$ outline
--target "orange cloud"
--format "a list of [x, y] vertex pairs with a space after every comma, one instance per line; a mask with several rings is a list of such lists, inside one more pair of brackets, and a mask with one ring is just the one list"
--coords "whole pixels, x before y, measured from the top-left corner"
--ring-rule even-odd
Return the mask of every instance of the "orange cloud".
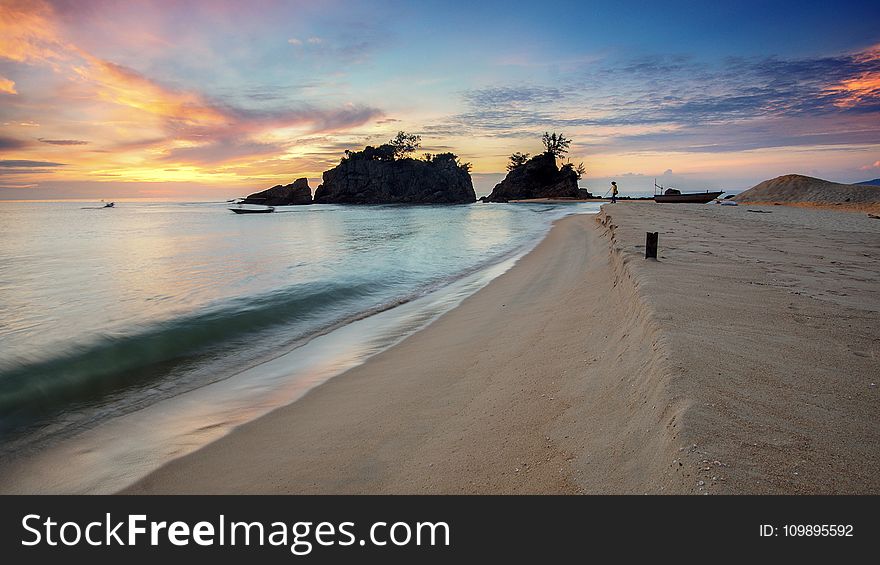
[[842, 108], [849, 108], [854, 107], [863, 102], [880, 97], [880, 72], [874, 73], [865, 73], [856, 78], [844, 81], [840, 84], [830, 88], [828, 91], [841, 96], [834, 104]]
[[[851, 108], [869, 100], [880, 99], [880, 71], [866, 71], [858, 76], [827, 88], [826, 93], [835, 95], [839, 98], [835, 102], [835, 106], [842, 108]], [[880, 61], [880, 43], [855, 57], [855, 61], [859, 63], [870, 63]]]
[[0, 93], [13, 95], [17, 94], [15, 87], [15, 82], [0, 75]]
[[187, 126], [221, 126], [230, 120], [219, 108], [213, 106], [200, 95], [196, 93], [171, 89], [163, 86], [133, 70], [111, 62], [86, 55], [89, 65], [75, 67], [75, 72], [94, 86], [97, 96], [108, 102], [138, 110], [159, 118]]
[[72, 48], [62, 41], [53, 20], [53, 12], [51, 6], [42, 1], [16, 0], [4, 0], [0, 5], [0, 57], [19, 62], [43, 62], [54, 63], [68, 58], [67, 52]]
[[[163, 84], [135, 70], [96, 56], [70, 42], [65, 36], [51, 4], [43, 1], [0, 0], [0, 58], [30, 65], [51, 67], [55, 76], [70, 81], [54, 94], [76, 110], [74, 128], [58, 130], [58, 139], [66, 140], [72, 130], [81, 136], [85, 129], [96, 144], [112, 150], [90, 148], [75, 154], [71, 144], [45, 143], [41, 146], [26, 148], [29, 154], [39, 156], [64, 149], [65, 158], [75, 162], [68, 171], [71, 175], [79, 162], [85, 175], [120, 174], [137, 177], [153, 176], [156, 163], [182, 165], [171, 176], [203, 179], [220, 173], [218, 168], [201, 168], [209, 164], [222, 166], [286, 154], [298, 132], [335, 132], [359, 126], [382, 114], [376, 109], [348, 104], [336, 109], [313, 108], [308, 106], [270, 110], [250, 110], [223, 103], [196, 91]], [[15, 83], [0, 76], [0, 93], [15, 94]], [[316, 38], [308, 38], [309, 43], [318, 43]], [[21, 96], [23, 108], [28, 99]]]
[[93, 88], [97, 98], [136, 114], [123, 116], [129, 121], [146, 124], [152, 119], [152, 126], [165, 134], [125, 145], [130, 149], [138, 146], [142, 149], [159, 148], [162, 161], [196, 164], [231, 162], [283, 152], [285, 144], [254, 139], [283, 128], [300, 127], [312, 132], [331, 132], [358, 126], [381, 114], [379, 110], [351, 105], [334, 110], [322, 110], [306, 107], [273, 111], [252, 111], [219, 103], [197, 92], [167, 87], [131, 69], [85, 54], [88, 64], [74, 68], [77, 75]]

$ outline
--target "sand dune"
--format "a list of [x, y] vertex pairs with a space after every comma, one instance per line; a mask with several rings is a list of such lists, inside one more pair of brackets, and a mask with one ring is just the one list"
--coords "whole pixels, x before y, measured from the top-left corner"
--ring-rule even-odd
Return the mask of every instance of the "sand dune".
[[880, 186], [861, 184], [842, 184], [802, 175], [790, 174], [765, 181], [736, 196], [735, 201], [745, 204], [779, 204], [809, 206], [832, 206], [847, 209], [867, 211], [880, 211]]

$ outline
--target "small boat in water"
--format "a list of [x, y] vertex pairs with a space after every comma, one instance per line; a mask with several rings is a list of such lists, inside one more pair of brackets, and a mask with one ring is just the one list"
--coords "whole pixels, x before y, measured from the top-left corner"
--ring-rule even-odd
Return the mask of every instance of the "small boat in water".
[[80, 208], [82, 209], [88, 209], [95, 210], [111, 208], [115, 208], [115, 202], [107, 202], [102, 199], [99, 206], [90, 206]]
[[237, 214], [252, 214], [267, 213], [271, 213], [275, 211], [274, 207], [268, 206], [260, 209], [238, 208], [230, 208], [231, 211]]
[[229, 210], [237, 214], [252, 214], [271, 213], [275, 211], [275, 208], [267, 205], [259, 204], [246, 203], [244, 199], [239, 199], [236, 203], [234, 207], [230, 207]]
[[701, 193], [685, 193], [673, 188], [666, 188], [655, 183], [655, 191], [660, 190], [662, 194], [654, 194], [654, 200], [658, 203], [699, 203], [704, 204], [713, 201], [725, 191], [708, 191]]

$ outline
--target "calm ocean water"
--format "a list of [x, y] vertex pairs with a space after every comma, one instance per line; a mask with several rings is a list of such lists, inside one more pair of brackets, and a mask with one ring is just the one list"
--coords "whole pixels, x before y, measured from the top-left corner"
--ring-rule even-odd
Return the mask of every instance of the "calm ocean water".
[[[0, 203], [0, 389], [0, 452], [65, 437], [111, 419], [223, 380], [297, 349], [316, 335], [337, 331], [351, 322], [440, 291], [457, 281], [485, 270], [530, 248], [546, 233], [552, 221], [570, 213], [594, 211], [595, 205], [332, 206], [316, 205], [253, 216], [232, 214], [221, 203], [119, 203], [115, 209], [88, 209], [80, 202]], [[394, 333], [412, 330], [412, 325], [399, 320], [382, 331]]]

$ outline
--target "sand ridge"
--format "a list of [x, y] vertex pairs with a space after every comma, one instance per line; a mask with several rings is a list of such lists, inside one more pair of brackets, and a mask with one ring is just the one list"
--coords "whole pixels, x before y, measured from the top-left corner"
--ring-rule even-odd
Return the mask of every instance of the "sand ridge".
[[[673, 371], [668, 389], [673, 398], [687, 397], [690, 403], [681, 420], [681, 438], [690, 446], [683, 451], [697, 471], [697, 488], [703, 492], [732, 493], [877, 493], [880, 489], [876, 470], [880, 457], [880, 422], [877, 417], [880, 373], [880, 224], [864, 216], [842, 212], [781, 207], [768, 214], [751, 214], [747, 206], [725, 207], [713, 205], [618, 205], [603, 207], [602, 223], [613, 226], [616, 252], [630, 260], [628, 266], [667, 341]], [[660, 261], [642, 260], [645, 231], [660, 231]]]

